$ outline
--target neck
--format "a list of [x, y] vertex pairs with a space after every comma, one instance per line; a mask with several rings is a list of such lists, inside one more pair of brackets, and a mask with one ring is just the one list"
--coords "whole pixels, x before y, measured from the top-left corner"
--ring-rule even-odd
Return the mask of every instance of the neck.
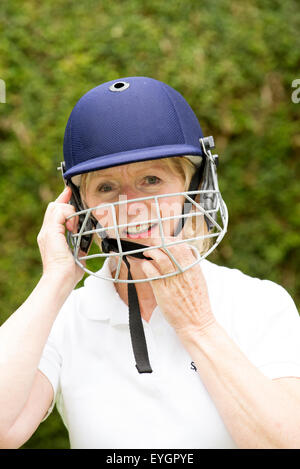
[[[139, 282], [135, 284], [138, 297], [141, 314], [142, 318], [147, 322], [150, 320], [152, 313], [155, 308], [157, 304], [150, 282]], [[131, 275], [133, 279], [141, 279], [146, 277], [140, 266], [141, 260], [131, 257], [127, 257], [130, 264]], [[128, 305], [128, 287], [126, 283], [116, 283], [115, 286], [118, 293], [121, 299]], [[123, 280], [123, 279], [127, 279], [128, 271], [126, 266], [124, 262], [122, 262], [119, 278]]]

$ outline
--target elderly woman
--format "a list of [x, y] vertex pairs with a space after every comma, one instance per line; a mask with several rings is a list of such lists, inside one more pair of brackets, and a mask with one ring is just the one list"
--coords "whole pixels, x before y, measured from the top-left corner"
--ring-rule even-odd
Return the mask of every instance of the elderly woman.
[[[132, 77], [103, 84], [91, 90], [80, 99], [71, 113], [65, 133], [63, 175], [67, 187], [56, 201], [49, 204], [38, 239], [43, 265], [43, 274], [38, 284], [26, 301], [0, 328], [0, 441], [3, 448], [21, 447], [51, 411], [55, 403], [68, 430], [72, 448], [298, 448], [300, 443], [300, 321], [293, 301], [283, 288], [269, 281], [249, 277], [239, 271], [215, 265], [205, 259], [226, 234], [227, 210], [218, 188], [216, 172], [217, 158], [211, 153], [213, 138], [204, 138], [194, 113], [181, 95], [164, 83], [144, 77]], [[81, 288], [74, 289], [85, 273], [89, 274]]]

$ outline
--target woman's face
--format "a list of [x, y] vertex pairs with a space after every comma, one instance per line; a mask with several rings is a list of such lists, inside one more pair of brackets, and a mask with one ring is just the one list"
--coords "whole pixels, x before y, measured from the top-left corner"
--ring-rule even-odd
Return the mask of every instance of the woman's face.
[[[132, 240], [154, 246], [161, 239], [158, 221], [150, 222], [158, 217], [157, 212], [158, 207], [153, 196], [176, 193], [184, 191], [184, 182], [183, 177], [172, 172], [164, 159], [134, 163], [97, 171], [89, 175], [84, 198], [88, 207], [98, 207], [93, 212], [94, 217], [98, 220], [102, 227], [112, 227], [105, 230], [109, 237], [116, 238], [114, 226], [114, 217], [112, 206], [101, 207], [101, 205], [114, 203], [116, 219], [118, 225], [134, 224], [130, 226], [119, 226], [119, 238]], [[181, 215], [185, 196], [179, 195], [157, 198], [161, 218]], [[165, 237], [173, 236], [175, 228], [182, 219], [173, 219], [161, 222]], [[151, 198], [141, 201], [133, 201], [145, 197]]]

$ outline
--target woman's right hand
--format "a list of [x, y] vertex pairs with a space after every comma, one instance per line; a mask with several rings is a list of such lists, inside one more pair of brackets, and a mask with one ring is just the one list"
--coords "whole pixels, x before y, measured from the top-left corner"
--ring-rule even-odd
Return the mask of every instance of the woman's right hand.
[[71, 200], [72, 190], [67, 186], [65, 189], [54, 202], [49, 203], [45, 213], [43, 224], [37, 238], [43, 265], [43, 274], [47, 276], [56, 276], [61, 275], [64, 280], [69, 281], [75, 287], [78, 282], [82, 279], [84, 272], [76, 263], [66, 240], [65, 233], [66, 228], [72, 232], [76, 232], [78, 221], [78, 217], [73, 217], [69, 220], [65, 219], [75, 213], [75, 208], [71, 205], [67, 203]]

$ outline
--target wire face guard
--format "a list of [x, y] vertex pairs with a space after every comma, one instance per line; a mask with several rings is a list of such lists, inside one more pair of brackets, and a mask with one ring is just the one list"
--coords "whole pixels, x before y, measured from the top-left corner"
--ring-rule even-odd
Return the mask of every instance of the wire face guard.
[[[67, 237], [68, 243], [73, 253], [76, 263], [87, 273], [106, 280], [122, 283], [134, 283], [150, 281], [177, 275], [191, 268], [211, 253], [217, 246], [223, 238], [226, 232], [228, 223], [228, 214], [226, 205], [222, 198], [218, 188], [216, 179], [214, 179], [214, 189], [207, 189], [203, 190], [172, 193], [127, 200], [120, 200], [116, 202], [104, 204], [76, 212], [68, 218], [79, 217], [83, 221], [77, 233], [68, 232]], [[157, 277], [137, 279], [119, 279], [121, 264], [124, 256], [147, 254], [148, 249], [162, 248], [168, 255], [175, 265], [174, 272]], [[122, 209], [126, 211], [126, 204], [146, 202], [153, 207], [155, 213], [149, 218], [129, 223], [117, 223], [117, 215]], [[192, 217], [196, 217], [194, 221], [198, 225], [195, 231], [195, 236], [188, 238], [178, 237], [173, 241], [169, 241], [164, 230], [164, 224], [174, 221], [184, 224]], [[149, 246], [140, 245], [133, 240], [119, 235], [132, 227], [137, 228], [144, 224], [158, 225], [159, 235], [147, 237], [155, 242]], [[116, 269], [113, 277], [107, 277], [98, 272], [99, 267], [95, 272], [85, 265], [90, 259], [112, 257], [116, 259]], [[185, 267], [181, 266], [171, 253], [169, 247], [188, 242], [195, 255], [195, 262]], [[160, 207], [161, 198], [184, 196], [183, 210], [181, 214], [162, 217]], [[84, 255], [80, 252], [81, 238], [92, 236], [98, 252]], [[113, 223], [108, 226], [102, 226], [97, 220], [97, 214], [100, 211], [110, 212]], [[213, 239], [213, 243], [205, 253], [201, 254], [192, 243], [196, 241], [203, 241], [209, 238]], [[107, 239], [113, 239], [115, 247], [114, 252], [104, 252], [103, 245]], [[214, 163], [211, 162], [212, 177], [214, 174]], [[129, 240], [129, 249], [123, 250]], [[209, 226], [209, 231], [205, 232], [205, 225]], [[193, 200], [198, 196], [200, 203]], [[132, 242], [136, 248], [132, 249]]]
[[[228, 220], [228, 210], [219, 190], [216, 169], [217, 155], [212, 155], [209, 149], [213, 147], [213, 142], [210, 138], [200, 140], [206, 158], [193, 176], [188, 190], [169, 194], [162, 194], [127, 200], [120, 197], [118, 201], [83, 209], [79, 188], [69, 181], [74, 196], [73, 203], [77, 211], [67, 219], [78, 217], [77, 233], [67, 231], [67, 239], [76, 263], [88, 274], [99, 278], [117, 283], [127, 283], [128, 296], [129, 328], [134, 358], [139, 373], [152, 373], [137, 292], [135, 284], [174, 276], [182, 273], [196, 265], [213, 251], [223, 238], [227, 230]], [[148, 259], [147, 251], [152, 249], [162, 249], [169, 257], [172, 262], [174, 271], [157, 277], [133, 279], [127, 256]], [[182, 266], [172, 253], [172, 246], [188, 243], [196, 259], [188, 265]], [[115, 261], [110, 277], [99, 267], [92, 269], [87, 264], [97, 265], [97, 259], [110, 258]], [[131, 208], [136, 203], [147, 208], [146, 213], [138, 209], [133, 218]], [[122, 261], [127, 266], [127, 279], [120, 278]], [[167, 203], [163, 209], [163, 198], [168, 198]], [[135, 221], [128, 222], [129, 214]], [[92, 241], [97, 253], [93, 248], [89, 251]], [[214, 242], [208, 248], [208, 241]], [[109, 214], [105, 220], [104, 213]], [[170, 201], [175, 197], [174, 204]], [[145, 245], [140, 243], [145, 239]], [[200, 187], [200, 190], [193, 190]]]

